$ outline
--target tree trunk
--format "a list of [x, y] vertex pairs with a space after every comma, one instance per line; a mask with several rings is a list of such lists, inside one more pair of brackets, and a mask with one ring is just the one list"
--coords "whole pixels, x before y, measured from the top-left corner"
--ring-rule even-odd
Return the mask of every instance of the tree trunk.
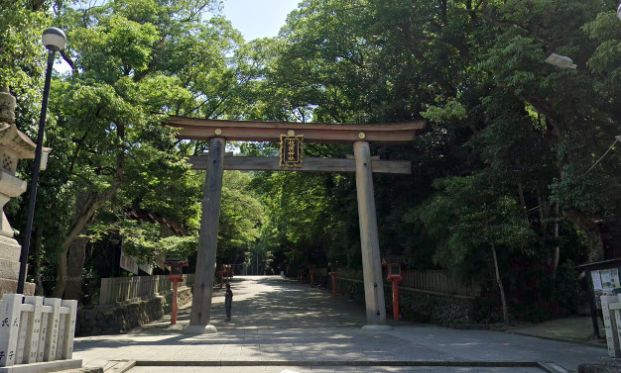
[[99, 194], [92, 193], [87, 200], [86, 204], [82, 206], [79, 214], [76, 214], [72, 227], [67, 236], [58, 255], [57, 265], [58, 279], [53, 294], [54, 297], [62, 298], [66, 287], [68, 276], [68, 268], [67, 255], [70, 248], [76, 240], [80, 239], [83, 232], [86, 232], [88, 224], [94, 216], [101, 205], [113, 197], [120, 187], [120, 181], [114, 183], [110, 188], [103, 193]]
[[[68, 272], [68, 267], [67, 256], [69, 249], [81, 236], [86, 231], [88, 225], [101, 205], [112, 198], [120, 188], [123, 181], [125, 161], [125, 146], [121, 145], [117, 151], [115, 165], [115, 173], [112, 179], [111, 186], [102, 193], [98, 193], [94, 192], [78, 196], [78, 203], [76, 203], [76, 213], [74, 216], [71, 227], [59, 253], [58, 252], [57, 265], [58, 279], [53, 293], [53, 297], [62, 298], [67, 284]], [[122, 123], [116, 123], [117, 127], [117, 137], [120, 143], [124, 145], [125, 131], [125, 125]]]
[[[540, 192], [538, 188], [537, 191], [538, 208], [539, 216], [539, 221], [541, 232], [541, 240], [543, 241], [545, 240], [546, 232], [546, 223], [545, 218], [547, 207], [546, 209], [546, 204], [542, 197]], [[545, 247], [544, 243], [541, 247]]]
[[[81, 278], [84, 261], [84, 251], [88, 240], [82, 235], [86, 233], [86, 229], [82, 229], [74, 239], [67, 243], [67, 247], [64, 251], [66, 260], [64, 261], [62, 271], [59, 270], [59, 276], [62, 272], [64, 288], [63, 293], [57, 293], [58, 297], [62, 296], [66, 299], [70, 299], [81, 300]], [[92, 199], [96, 198], [93, 193], [82, 191], [77, 195], [75, 209], [73, 216], [74, 221], [79, 221], [81, 216], [87, 212], [84, 207], [89, 205]], [[60, 288], [57, 290], [60, 292]]]
[[58, 275], [55, 287], [52, 293], [52, 297], [58, 298], [62, 298], [65, 288], [66, 281], [68, 269], [67, 268], [67, 257], [65, 249], [63, 247], [57, 258], [57, 273]]
[[491, 246], [492, 255], [495, 272], [496, 280], [499, 290], [502, 306], [503, 318], [505, 326], [508, 326], [509, 322], [508, 311], [504, 290], [503, 284], [500, 276], [495, 246], [493, 243]]
[[585, 238], [587, 242], [588, 251], [587, 256], [587, 261], [590, 262], [599, 261], [604, 259], [604, 247], [601, 233], [599, 227], [592, 217], [584, 214], [577, 210], [570, 209], [572, 210], [564, 209], [564, 216], [581, 229], [585, 234]]
[[528, 210], [525, 199], [523, 187], [521, 182], [518, 182], [517, 187], [518, 185], [518, 194], [520, 203], [523, 214], [523, 216], [527, 225], [530, 225], [530, 223], [528, 215]]
[[440, 13], [442, 22], [442, 26], [447, 26], [448, 24], [448, 1], [446, 0], [440, 0]]
[[88, 239], [80, 235], [80, 237], [72, 242], [69, 248], [67, 258], [67, 275], [64, 295], [63, 299], [74, 299], [80, 301], [82, 297], [82, 273], [85, 257], [85, 251]]
[[559, 231], [559, 225], [561, 217], [560, 214], [560, 205], [557, 201], [555, 204], [555, 217], [554, 232], [555, 246], [553, 251], [552, 270], [552, 277], [553, 281], [556, 277], [557, 271], [559, 265], [560, 259], [560, 254]]

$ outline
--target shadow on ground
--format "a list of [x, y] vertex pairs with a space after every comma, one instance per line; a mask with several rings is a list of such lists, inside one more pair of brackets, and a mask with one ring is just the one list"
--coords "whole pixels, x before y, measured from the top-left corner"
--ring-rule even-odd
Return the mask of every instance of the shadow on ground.
[[[360, 329], [365, 320], [364, 306], [338, 298], [332, 298], [328, 292], [277, 277], [238, 277], [231, 283], [234, 296], [232, 322], [224, 322], [223, 290], [215, 291], [212, 309], [212, 322], [218, 329], [218, 334], [186, 335], [168, 325], [166, 319], [125, 335], [77, 338], [76, 356], [93, 365], [106, 360], [195, 361], [257, 362], [272, 361], [421, 361], [529, 362], [552, 361], [574, 370], [579, 363], [594, 362], [605, 355], [605, 349], [486, 330], [456, 330], [427, 325], [400, 323], [391, 331], [370, 333]], [[180, 313], [178, 328], [188, 324], [189, 308]]]

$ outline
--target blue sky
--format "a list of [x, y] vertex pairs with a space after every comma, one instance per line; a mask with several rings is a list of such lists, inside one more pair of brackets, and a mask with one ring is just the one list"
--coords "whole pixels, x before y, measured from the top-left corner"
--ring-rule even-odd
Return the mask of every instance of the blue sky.
[[259, 37], [271, 37], [276, 36], [280, 28], [285, 24], [286, 16], [297, 7], [297, 4], [302, 0], [224, 0], [223, 5], [223, 13], [225, 17], [231, 21], [233, 26], [242, 33], [246, 41], [252, 40]]
[[[223, 13], [225, 17], [231, 21], [233, 26], [242, 33], [245, 40], [249, 41], [259, 37], [272, 37], [277, 35], [279, 30], [285, 23], [287, 15], [298, 6], [298, 3], [303, 0], [223, 0]], [[55, 70], [60, 73], [69, 73], [69, 67], [63, 60], [57, 59], [55, 65]]]

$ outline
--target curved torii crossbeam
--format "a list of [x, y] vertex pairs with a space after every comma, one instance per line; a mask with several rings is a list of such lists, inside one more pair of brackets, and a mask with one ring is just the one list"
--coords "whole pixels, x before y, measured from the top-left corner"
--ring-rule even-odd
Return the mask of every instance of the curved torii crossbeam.
[[[407, 174], [411, 173], [410, 161], [382, 161], [371, 158], [369, 142], [387, 143], [412, 141], [425, 126], [424, 121], [388, 124], [331, 124], [243, 121], [211, 120], [181, 117], [172, 117], [165, 124], [179, 129], [177, 137], [181, 139], [209, 140], [209, 154], [194, 157], [190, 160], [195, 169], [207, 170], [202, 207], [202, 213], [190, 325], [186, 330], [190, 333], [215, 332], [215, 327], [209, 324], [217, 245], [217, 239], [223, 169], [334, 172], [355, 172], [362, 255], [367, 323], [374, 327], [385, 324], [386, 318], [382, 274], [372, 176], [373, 172], [398, 173]], [[295, 138], [320, 143], [353, 143], [354, 159], [308, 158], [302, 159], [300, 143], [288, 142], [290, 154], [299, 149], [299, 157], [294, 165], [282, 162], [287, 152], [282, 150], [284, 141]], [[281, 158], [241, 157], [224, 157], [226, 139], [236, 141], [281, 141]]]
[[189, 139], [207, 140], [216, 137], [221, 137], [235, 141], [280, 141], [280, 136], [292, 130], [298, 135], [303, 135], [305, 141], [320, 143], [350, 143], [362, 140], [372, 142], [407, 142], [413, 140], [417, 132], [423, 129], [425, 125], [423, 121], [387, 124], [335, 124], [245, 121], [211, 120], [181, 117], [171, 117], [166, 124], [180, 129], [178, 138]]

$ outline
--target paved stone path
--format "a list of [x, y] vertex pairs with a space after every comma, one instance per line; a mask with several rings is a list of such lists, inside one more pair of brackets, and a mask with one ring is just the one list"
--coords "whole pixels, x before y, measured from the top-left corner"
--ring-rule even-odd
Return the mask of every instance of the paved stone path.
[[[597, 346], [598, 345], [605, 347], [605, 339], [595, 339], [591, 317], [589, 316], [583, 316], [581, 317], [570, 317], [550, 320], [535, 324], [529, 325], [522, 325], [511, 329], [510, 332], [538, 337], [548, 338], [583, 343], [590, 343]], [[600, 326], [600, 334], [604, 334]]]
[[167, 373], [174, 369], [175, 373], [252, 373], [256, 372], [267, 373], [423, 373], [446, 373], [446, 371], [464, 373], [539, 373], [544, 372], [540, 369], [536, 368], [499, 368], [463, 367], [450, 369], [446, 367], [342, 367], [306, 367], [284, 366], [258, 367], [252, 367], [173, 367], [135, 367], [128, 372], [133, 373]]
[[[605, 349], [596, 347], [486, 330], [458, 330], [423, 324], [395, 323], [393, 329], [385, 332], [370, 332], [360, 329], [365, 320], [364, 306], [352, 303], [340, 298], [332, 298], [328, 292], [277, 277], [236, 277], [231, 285], [234, 295], [232, 322], [224, 322], [223, 291], [216, 292], [213, 303], [212, 320], [220, 332], [209, 335], [185, 335], [176, 328], [171, 328], [165, 320], [124, 335], [86, 337], [76, 339], [75, 358], [83, 359], [87, 366], [103, 366], [114, 360], [134, 360], [156, 365], [168, 365], [175, 361], [194, 366], [182, 367], [135, 367], [129, 372], [217, 372], [221, 373], [280, 372], [286, 368], [300, 372], [450, 372], [532, 372], [543, 371], [533, 367], [509, 368], [476, 366], [485, 362], [552, 362], [567, 369], [575, 369], [579, 363], [596, 362], [607, 353]], [[455, 364], [468, 363], [475, 366], [459, 366], [449, 367], [425, 366], [425, 361], [437, 365], [440, 361]], [[311, 366], [330, 363], [337, 365], [367, 364], [370, 360], [378, 366], [349, 366], [343, 367]], [[179, 327], [187, 326], [189, 313], [185, 310], [181, 312]], [[390, 366], [409, 362], [420, 366]], [[276, 363], [281, 361], [283, 366], [263, 366]], [[240, 366], [218, 366], [222, 364], [239, 364]], [[296, 369], [295, 365], [305, 365]], [[195, 366], [202, 364], [214, 366]]]

